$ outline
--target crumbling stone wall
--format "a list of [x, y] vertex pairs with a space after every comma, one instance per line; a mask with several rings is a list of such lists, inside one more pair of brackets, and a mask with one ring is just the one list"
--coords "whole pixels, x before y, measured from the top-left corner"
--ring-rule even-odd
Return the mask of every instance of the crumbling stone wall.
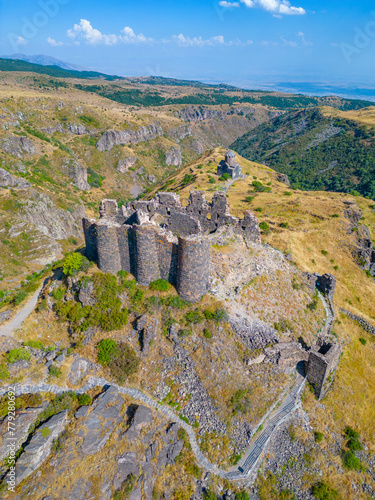
[[208, 235], [223, 227], [231, 227], [234, 233], [242, 235], [250, 241], [260, 243], [260, 233], [258, 221], [252, 212], [246, 211], [243, 220], [230, 215], [227, 197], [224, 193], [216, 193], [211, 203], [207, 203], [203, 192], [193, 191], [190, 195], [188, 206], [182, 207], [179, 196], [173, 193], [158, 193], [155, 199], [148, 201], [142, 200], [132, 202], [119, 209], [116, 201], [106, 199], [101, 202], [99, 220], [83, 219], [87, 257], [98, 262], [98, 267], [104, 272], [113, 273], [124, 270], [134, 275], [140, 284], [147, 285], [158, 278], [162, 278], [177, 286], [178, 293], [186, 300], [193, 302], [200, 299], [207, 291], [209, 278], [209, 244]]
[[319, 400], [323, 399], [332, 384], [336, 370], [337, 369], [341, 352], [341, 346], [337, 343], [327, 343], [320, 346], [314, 346], [310, 352], [307, 367], [307, 379], [313, 387], [315, 395]]
[[375, 335], [375, 327], [373, 326], [363, 318], [348, 311], [344, 309], [341, 309], [341, 312], [348, 316], [348, 317], [356, 322], [366, 331], [372, 335]]

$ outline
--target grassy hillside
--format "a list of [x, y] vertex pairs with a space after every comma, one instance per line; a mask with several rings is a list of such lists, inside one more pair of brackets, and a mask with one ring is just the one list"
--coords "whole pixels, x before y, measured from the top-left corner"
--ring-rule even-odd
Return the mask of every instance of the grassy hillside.
[[231, 147], [247, 158], [267, 165], [278, 171], [288, 175], [293, 187], [309, 190], [324, 190], [358, 194], [375, 199], [375, 122], [369, 118], [370, 108], [363, 113], [353, 112], [342, 113], [329, 109], [318, 109], [293, 112], [276, 118], [258, 127], [235, 141]]

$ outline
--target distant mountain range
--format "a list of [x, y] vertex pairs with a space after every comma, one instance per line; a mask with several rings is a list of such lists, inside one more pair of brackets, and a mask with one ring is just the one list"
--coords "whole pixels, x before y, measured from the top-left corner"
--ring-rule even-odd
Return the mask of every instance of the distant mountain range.
[[28, 55], [17, 53], [18, 54], [6, 55], [0, 56], [1, 58], [5, 59], [20, 60], [35, 64], [46, 66], [56, 66], [66, 70], [70, 70], [83, 71], [87, 70], [87, 68], [82, 67], [62, 61], [53, 57], [44, 55]]

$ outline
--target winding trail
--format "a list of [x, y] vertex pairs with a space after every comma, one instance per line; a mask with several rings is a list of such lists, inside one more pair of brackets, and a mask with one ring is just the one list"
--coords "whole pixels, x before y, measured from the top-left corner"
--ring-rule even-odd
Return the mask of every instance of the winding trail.
[[[119, 386], [99, 377], [90, 377], [87, 383], [79, 389], [72, 389], [68, 387], [60, 387], [56, 385], [42, 383], [33, 385], [25, 384], [26, 385], [16, 384], [11, 388], [16, 396], [33, 393], [49, 392], [57, 395], [68, 391], [72, 391], [78, 394], [82, 394], [95, 387], [99, 386], [105, 388], [112, 386], [116, 387], [120, 394], [128, 395], [137, 400], [164, 414], [169, 419], [179, 424], [187, 432], [192, 449], [197, 461], [202, 468], [230, 481], [243, 480], [248, 478], [257, 465], [266, 447], [268, 442], [276, 428], [290, 416], [300, 405], [299, 393], [300, 394], [306, 380], [302, 376], [298, 374], [297, 379], [293, 387], [281, 404], [278, 410], [272, 413], [266, 420], [265, 428], [259, 435], [255, 442], [248, 448], [241, 462], [241, 465], [228, 471], [219, 468], [214, 464], [208, 461], [201, 451], [196, 439], [196, 434], [191, 425], [183, 421], [179, 417], [173, 410], [166, 406], [160, 404], [152, 398], [136, 388]], [[3, 396], [11, 389], [2, 387], [0, 390], [0, 396]]]
[[33, 311], [38, 301], [40, 293], [43, 288], [44, 284], [38, 288], [38, 289], [32, 296], [26, 304], [15, 316], [9, 323], [0, 328], [0, 336], [11, 336], [13, 332], [21, 326], [23, 322]]

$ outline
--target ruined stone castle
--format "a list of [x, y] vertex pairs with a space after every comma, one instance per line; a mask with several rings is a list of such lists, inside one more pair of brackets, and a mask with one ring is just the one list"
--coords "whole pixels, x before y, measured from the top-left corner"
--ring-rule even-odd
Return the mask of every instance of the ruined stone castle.
[[115, 200], [102, 200], [100, 208], [100, 216], [98, 220], [84, 218], [83, 223], [86, 245], [86, 254], [88, 258], [97, 262], [98, 266], [103, 272], [114, 273], [123, 270], [133, 274], [139, 283], [146, 286], [160, 278], [167, 280], [176, 287], [179, 294], [185, 301], [196, 302], [207, 292], [209, 283], [210, 245], [208, 235], [223, 227], [231, 228], [234, 233], [242, 235], [251, 241], [260, 243], [260, 231], [257, 219], [251, 211], [245, 211], [243, 220], [230, 215], [226, 193], [219, 192], [214, 195], [211, 203], [207, 203], [203, 192], [192, 190], [187, 206], [182, 206], [178, 195], [160, 191], [152, 201], [135, 201], [119, 208]]

